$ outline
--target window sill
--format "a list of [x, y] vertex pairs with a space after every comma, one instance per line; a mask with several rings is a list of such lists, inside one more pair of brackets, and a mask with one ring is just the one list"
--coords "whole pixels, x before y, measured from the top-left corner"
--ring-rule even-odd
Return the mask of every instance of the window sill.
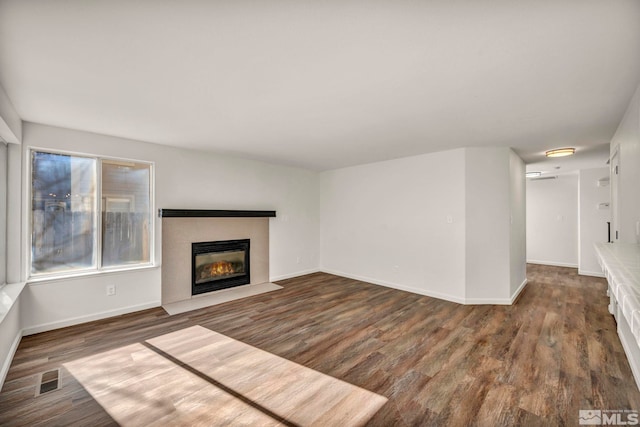
[[0, 288], [0, 324], [2, 322], [8, 313], [19, 298], [20, 295], [26, 284], [24, 281], [19, 283], [6, 284]]
[[30, 277], [26, 282], [31, 286], [60, 281], [78, 279], [97, 276], [110, 275], [114, 275], [132, 272], [157, 269], [161, 266], [158, 264], [149, 264], [147, 265], [128, 267], [96, 271], [90, 271], [57, 275], [34, 277]]

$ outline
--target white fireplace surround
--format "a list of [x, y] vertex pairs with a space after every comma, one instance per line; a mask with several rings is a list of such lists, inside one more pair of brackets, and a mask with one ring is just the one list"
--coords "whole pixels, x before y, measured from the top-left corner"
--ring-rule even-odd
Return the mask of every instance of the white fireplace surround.
[[[269, 217], [218, 217], [162, 216], [162, 257], [161, 298], [162, 306], [171, 314], [190, 310], [279, 288], [277, 285], [269, 284]], [[191, 267], [192, 243], [199, 242], [232, 240], [250, 239], [250, 255], [251, 283], [247, 285], [192, 296], [192, 271]]]

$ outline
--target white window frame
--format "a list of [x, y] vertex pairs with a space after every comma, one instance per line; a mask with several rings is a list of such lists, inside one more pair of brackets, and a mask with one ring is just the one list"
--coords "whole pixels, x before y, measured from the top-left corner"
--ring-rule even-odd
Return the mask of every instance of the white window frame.
[[[155, 258], [156, 221], [155, 192], [155, 162], [150, 161], [108, 156], [48, 148], [29, 146], [26, 150], [25, 162], [26, 198], [25, 202], [27, 215], [25, 217], [27, 223], [25, 229], [26, 269], [26, 276], [29, 283], [74, 277], [96, 275], [117, 272], [153, 268], [157, 266]], [[96, 248], [95, 254], [96, 258], [95, 267], [74, 271], [35, 274], [31, 273], [32, 257], [32, 239], [33, 229], [32, 192], [33, 188], [32, 177], [32, 158], [34, 152], [40, 152], [63, 155], [90, 158], [96, 160], [96, 193], [94, 203], [94, 218], [96, 231], [94, 237]], [[102, 194], [102, 160], [108, 161], [131, 162], [149, 165], [150, 169], [149, 196], [150, 215], [149, 230], [149, 262], [128, 265], [109, 267], [102, 267], [102, 210], [103, 198], [110, 195]]]
[[0, 279], [0, 290], [7, 284], [7, 275], [8, 265], [7, 261], [8, 241], [8, 218], [9, 214], [8, 205], [8, 199], [9, 181], [8, 183], [9, 149], [8, 144], [0, 137], [0, 147], [3, 147], [5, 152], [4, 161], [0, 169], [3, 174], [4, 188], [4, 196], [1, 201], [0, 205], [0, 209], [4, 209], [3, 215], [4, 221], [0, 222], [0, 227], [3, 227], [2, 240], [1, 244], [4, 250], [4, 257], [0, 258], [0, 262], [5, 263], [2, 267], [3, 275]]

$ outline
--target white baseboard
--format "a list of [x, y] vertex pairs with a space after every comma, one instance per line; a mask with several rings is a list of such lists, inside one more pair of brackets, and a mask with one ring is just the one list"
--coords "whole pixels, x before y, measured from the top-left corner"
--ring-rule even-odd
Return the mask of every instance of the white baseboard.
[[562, 267], [574, 268], [578, 268], [578, 264], [549, 261], [533, 260], [527, 260], [526, 263], [533, 264], [544, 265]]
[[594, 272], [582, 270], [578, 269], [579, 276], [580, 275], [595, 277], [604, 278], [607, 277], [601, 272]]
[[460, 298], [452, 295], [406, 286], [391, 283], [364, 276], [355, 275], [336, 270], [326, 269], [320, 271], [327, 273], [348, 278], [400, 290], [435, 298], [464, 305], [511, 305], [522, 291], [529, 281], [525, 278], [514, 294], [509, 298]]
[[529, 280], [526, 277], [516, 290], [511, 297], [507, 298], [466, 298], [464, 304], [469, 305], [512, 305], [525, 287]]
[[465, 298], [463, 304], [468, 305], [511, 305], [510, 298]]
[[422, 289], [399, 285], [383, 281], [368, 277], [355, 275], [335, 270], [327, 269], [323, 269], [320, 271], [327, 273], [336, 275], [378, 285], [400, 290], [435, 298], [457, 303], [460, 304], [466, 304], [465, 300], [451, 295], [438, 292], [428, 291]]
[[16, 352], [20, 342], [23, 335], [23, 331], [18, 331], [18, 332], [11, 346], [4, 362], [0, 371], [0, 391], [3, 386], [14, 356]]
[[25, 336], [57, 329], [98, 320], [148, 309], [150, 308], [161, 307], [161, 301], [154, 301], [146, 303], [117, 309], [68, 319], [33, 326], [23, 329], [23, 336]]
[[276, 282], [274, 281], [284, 280], [309, 274], [320, 272], [320, 270], [316, 268], [314, 269], [310, 269], [297, 272], [288, 274], [271, 277], [270, 278], [270, 282]]
[[510, 304], [513, 304], [519, 296], [522, 291], [523, 291], [528, 282], [528, 280], [526, 277], [521, 284], [511, 297]]

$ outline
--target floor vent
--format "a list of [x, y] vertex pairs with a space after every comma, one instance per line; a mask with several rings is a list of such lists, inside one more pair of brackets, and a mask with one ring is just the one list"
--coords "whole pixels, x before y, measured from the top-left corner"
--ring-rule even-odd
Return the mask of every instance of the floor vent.
[[39, 382], [36, 388], [36, 396], [37, 396], [59, 389], [60, 385], [60, 369], [55, 369], [42, 373], [39, 377]]

